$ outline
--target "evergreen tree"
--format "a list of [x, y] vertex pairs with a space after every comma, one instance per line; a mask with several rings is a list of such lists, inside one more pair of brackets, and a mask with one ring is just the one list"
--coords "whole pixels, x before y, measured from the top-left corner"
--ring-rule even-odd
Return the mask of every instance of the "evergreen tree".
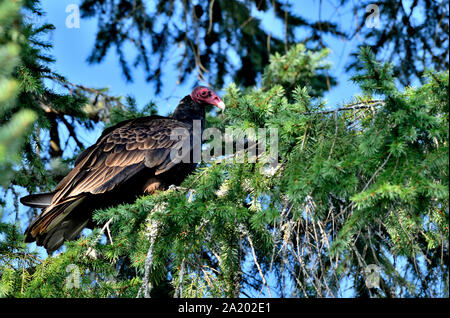
[[[288, 94], [281, 85], [244, 92], [231, 84], [225, 99], [229, 109], [219, 117], [223, 128], [263, 127], [278, 128], [280, 163], [275, 169], [269, 169], [263, 161], [236, 163], [236, 156], [203, 165], [178, 188], [141, 198], [134, 203], [96, 212], [93, 218], [104, 226], [68, 245], [66, 252], [44, 260], [21, 288], [12, 284], [10, 295], [30, 297], [54, 296], [101, 297], [108, 296], [131, 297], [152, 295], [153, 288], [165, 287], [165, 295], [180, 297], [233, 297], [244, 295], [319, 297], [342, 296], [342, 283], [348, 280], [354, 285], [354, 296], [396, 297], [403, 296], [448, 296], [448, 73], [429, 72], [428, 82], [421, 87], [400, 92], [396, 89], [390, 65], [377, 62], [370, 50], [362, 50], [365, 70], [354, 77], [366, 94], [339, 110], [327, 110], [321, 102], [310, 97], [307, 90], [299, 86]], [[381, 275], [378, 288], [367, 288], [366, 268], [376, 264]], [[81, 287], [67, 289], [67, 270], [72, 265], [80, 272]], [[288, 56], [300, 51], [296, 59], [303, 59], [303, 51], [293, 47]], [[266, 71], [277, 69], [276, 58]], [[281, 84], [293, 77], [289, 74], [281, 77]], [[374, 95], [384, 97], [374, 101]], [[57, 290], [54, 286], [66, 286]]]
[[[19, 62], [21, 35], [16, 26], [20, 19], [19, 12], [20, 7], [18, 3], [1, 0], [0, 6], [0, 116], [8, 121], [2, 121], [0, 128], [0, 186], [7, 186], [13, 175], [13, 168], [20, 160], [19, 152], [23, 144], [27, 132], [36, 119], [36, 114], [29, 109], [13, 110], [19, 90], [19, 82], [14, 78], [13, 73]], [[3, 207], [6, 203], [2, 200], [0, 209], [0, 260], [1, 272], [0, 297], [7, 295], [17, 282], [15, 280], [16, 276], [14, 270], [21, 268], [28, 268], [35, 263], [35, 255], [28, 253], [26, 245], [20, 232], [20, 227], [13, 223], [3, 221]], [[25, 271], [23, 277], [29, 272]]]
[[[135, 1], [126, 0], [114, 1], [83, 0], [80, 9], [84, 18], [98, 17], [98, 27], [95, 45], [88, 59], [89, 63], [98, 63], [104, 60], [108, 50], [115, 48], [126, 80], [132, 80], [132, 67], [140, 67], [145, 71], [147, 81], [154, 83], [159, 94], [163, 83], [161, 81], [164, 69], [176, 66], [179, 71], [177, 84], [190, 79], [190, 74], [195, 74], [198, 80], [210, 82], [214, 87], [222, 87], [227, 76], [232, 75], [233, 82], [247, 87], [255, 85], [268, 62], [270, 54], [287, 52], [289, 46], [296, 41], [302, 41], [309, 46], [325, 48], [318, 35], [346, 36], [335, 24], [328, 21], [317, 22], [292, 13], [291, 3], [275, 0], [254, 0], [250, 1], [228, 0], [217, 0], [201, 1], [196, 4], [190, 1], [159, 1], [151, 2], [139, 0]], [[284, 33], [282, 38], [274, 35], [262, 27], [261, 20], [253, 15], [252, 11], [267, 12], [273, 10], [275, 19], [283, 23]], [[135, 49], [136, 57], [132, 62], [123, 49], [129, 44]], [[312, 35], [303, 39], [295, 39], [294, 33], [300, 29], [305, 30]], [[181, 54], [177, 55], [172, 52], [182, 50]]]
[[[31, 193], [50, 190], [68, 171], [68, 167], [73, 161], [77, 151], [85, 147], [78, 139], [74, 129], [78, 126], [88, 129], [93, 129], [96, 123], [107, 119], [111, 108], [126, 109], [120, 98], [109, 96], [106, 90], [89, 88], [68, 82], [65, 78], [51, 70], [52, 57], [46, 53], [52, 44], [44, 40], [44, 35], [55, 28], [49, 24], [35, 25], [26, 17], [43, 15], [37, 0], [11, 1], [1, 0], [0, 5], [0, 184], [2, 191], [0, 218], [0, 275], [5, 283], [0, 286], [0, 296], [6, 296], [11, 286], [7, 279], [19, 279], [23, 285], [29, 272], [24, 271], [21, 276], [14, 276], [12, 271], [27, 268], [32, 272], [35, 264], [40, 262], [35, 252], [31, 253], [25, 244], [20, 224], [25, 218], [26, 224], [35, 214], [36, 210], [29, 210], [26, 216], [19, 215], [19, 194], [25, 190]], [[46, 78], [65, 89], [67, 93], [57, 93], [43, 84]], [[74, 142], [75, 153], [63, 156], [69, 142]], [[13, 212], [3, 210], [10, 195], [14, 208]], [[67, 141], [61, 138], [61, 126], [70, 131]], [[126, 116], [127, 112], [117, 110], [112, 117]], [[134, 106], [126, 102], [132, 112]]]
[[[261, 85], [255, 87], [238, 81], [228, 87], [224, 99], [228, 109], [222, 114], [208, 116], [208, 125], [224, 132], [231, 129], [266, 128], [268, 141], [271, 128], [278, 132], [278, 166], [269, 165], [267, 155], [276, 145], [268, 143], [267, 150], [254, 163], [246, 157], [242, 163], [239, 155], [213, 156], [212, 161], [201, 163], [195, 173], [180, 185], [152, 196], [143, 196], [134, 203], [94, 212], [99, 228], [67, 244], [62, 253], [41, 260], [23, 243], [18, 217], [11, 221], [4, 216], [0, 225], [0, 295], [10, 297], [221, 297], [256, 296], [333, 297], [345, 296], [366, 297], [448, 297], [448, 120], [449, 100], [448, 67], [442, 72], [427, 69], [423, 86], [398, 89], [394, 65], [378, 61], [370, 49], [360, 49], [359, 58], [362, 67], [352, 79], [361, 86], [363, 94], [339, 108], [332, 108], [320, 98], [326, 88], [327, 49], [310, 51], [304, 44], [290, 45], [285, 52], [275, 50], [252, 69], [261, 71]], [[15, 2], [0, 1], [0, 105], [0, 163], [3, 171], [2, 188], [13, 195], [21, 186], [30, 192], [50, 190], [71, 164], [76, 154], [65, 151], [64, 143], [73, 142], [78, 150], [84, 147], [75, 134], [75, 128], [92, 129], [103, 120], [107, 126], [123, 119], [156, 113], [152, 102], [140, 110], [131, 97], [125, 100], [109, 96], [106, 91], [71, 83], [51, 70], [52, 58], [42, 53], [51, 44], [42, 41], [41, 34], [52, 29], [51, 25], [35, 26], [24, 21]], [[36, 1], [25, 1], [23, 13], [41, 15]], [[66, 94], [56, 93], [43, 84], [44, 77], [66, 89]], [[57, 127], [67, 127], [70, 139], [62, 140]], [[211, 140], [204, 151], [209, 151], [221, 140]], [[369, 269], [381, 275], [374, 281]], [[171, 9], [161, 4], [161, 12]], [[29, 136], [22, 140], [15, 136]]]
[[[360, 47], [369, 46], [379, 59], [392, 61], [395, 78], [405, 87], [416, 80], [423, 82], [425, 69], [431, 67], [438, 71], [448, 70], [449, 50], [449, 0], [434, 1], [422, 0], [409, 1], [386, 0], [375, 2], [369, 0], [353, 2], [346, 0], [332, 1], [328, 4], [336, 8], [329, 19], [323, 19], [321, 0], [318, 5], [318, 14], [313, 17], [301, 13], [293, 13], [293, 5], [290, 1], [267, 0], [242, 1], [238, 0], [213, 0], [194, 2], [186, 1], [100, 0], [83, 0], [80, 9], [84, 18], [97, 17], [98, 27], [95, 44], [88, 59], [91, 64], [103, 61], [109, 49], [115, 49], [126, 80], [132, 80], [132, 68], [142, 68], [146, 74], [146, 80], [155, 84], [159, 93], [163, 83], [161, 79], [165, 69], [175, 67], [179, 70], [177, 83], [189, 80], [192, 73], [201, 81], [206, 81], [217, 87], [222, 87], [228, 76], [239, 86], [249, 87], [257, 84], [272, 53], [285, 54], [293, 43], [303, 43], [308, 49], [319, 50], [326, 48], [328, 39], [333, 38], [345, 41], [360, 39], [356, 45]], [[266, 14], [273, 13], [273, 25], [278, 22], [283, 28], [282, 35], [275, 35], [273, 30], [264, 28], [260, 19], [253, 12]], [[345, 30], [332, 19], [344, 11], [354, 12], [355, 24]], [[357, 50], [352, 52], [353, 58], [346, 70], [350, 72], [361, 68]], [[134, 47], [135, 57], [132, 61], [124, 48]], [[327, 79], [328, 90], [333, 84]]]
[[[400, 83], [405, 86], [413, 84], [415, 80], [424, 83], [426, 78], [425, 73], [428, 68], [432, 68], [438, 71], [448, 70], [449, 66], [449, 0], [430, 1], [424, 0], [406, 1], [384, 0], [375, 2], [378, 11], [372, 8], [374, 1], [357, 1], [353, 9], [358, 20], [358, 27], [349, 37], [361, 36], [365, 40], [358, 47], [369, 46], [379, 59], [388, 60], [393, 64], [393, 74]], [[348, 66], [348, 70], [360, 69], [362, 65], [358, 56], [358, 52], [353, 52], [353, 60]], [[375, 23], [374, 21], [370, 21], [377, 12], [380, 26], [367, 27], [367, 23]], [[341, 3], [349, 3], [345, 0]]]

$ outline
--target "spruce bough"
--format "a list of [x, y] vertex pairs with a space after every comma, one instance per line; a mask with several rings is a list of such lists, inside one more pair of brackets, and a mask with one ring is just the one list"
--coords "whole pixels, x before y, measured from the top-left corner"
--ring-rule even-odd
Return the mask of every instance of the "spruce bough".
[[[27, 247], [19, 244], [9, 253], [12, 242], [20, 239], [19, 232], [1, 238], [0, 293], [12, 297], [154, 297], [165, 296], [188, 297], [290, 296], [299, 297], [332, 297], [349, 296], [343, 286], [353, 286], [350, 296], [395, 297], [448, 297], [448, 73], [427, 72], [427, 82], [421, 87], [398, 90], [389, 64], [377, 61], [369, 50], [362, 49], [359, 56], [365, 68], [352, 79], [361, 86], [363, 94], [346, 106], [333, 110], [307, 88], [294, 74], [305, 69], [305, 63], [320, 63], [321, 67], [306, 65], [312, 70], [323, 70], [325, 52], [314, 59], [305, 59], [306, 50], [294, 46], [284, 57], [274, 56], [266, 70], [263, 88], [242, 90], [230, 84], [224, 99], [228, 108], [224, 114], [208, 118], [209, 125], [221, 128], [278, 128], [280, 161], [278, 168], [269, 173], [264, 163], [236, 163], [229, 161], [203, 164], [179, 187], [138, 199], [135, 203], [98, 211], [93, 215], [97, 222], [108, 225], [67, 244], [66, 250], [57, 256], [25, 263], [23, 255], [30, 255]], [[366, 268], [376, 264], [380, 275], [378, 285], [368, 288]], [[79, 289], [66, 284], [73, 264], [79, 269]]]

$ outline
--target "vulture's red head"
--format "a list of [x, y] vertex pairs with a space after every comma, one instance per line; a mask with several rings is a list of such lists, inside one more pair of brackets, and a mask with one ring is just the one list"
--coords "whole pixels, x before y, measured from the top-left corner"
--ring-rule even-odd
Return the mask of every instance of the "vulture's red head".
[[224, 103], [218, 95], [212, 90], [207, 87], [202, 86], [198, 86], [200, 87], [197, 87], [192, 91], [190, 95], [193, 101], [198, 104], [201, 105], [213, 105], [223, 110], [225, 109], [225, 105]]

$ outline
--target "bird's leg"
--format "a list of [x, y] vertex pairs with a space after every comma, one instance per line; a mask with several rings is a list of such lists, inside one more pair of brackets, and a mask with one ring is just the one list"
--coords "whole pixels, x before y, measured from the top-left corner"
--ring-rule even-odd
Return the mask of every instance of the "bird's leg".
[[143, 192], [146, 194], [152, 194], [156, 191], [159, 190], [163, 190], [163, 188], [162, 184], [158, 179], [154, 178], [151, 178], [144, 184], [143, 188]]

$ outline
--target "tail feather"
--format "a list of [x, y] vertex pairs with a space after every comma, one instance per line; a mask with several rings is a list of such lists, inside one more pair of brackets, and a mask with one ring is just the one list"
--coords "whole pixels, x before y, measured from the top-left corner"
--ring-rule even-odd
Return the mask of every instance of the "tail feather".
[[86, 225], [89, 221], [90, 217], [85, 216], [78, 218], [71, 218], [62, 222], [58, 226], [47, 232], [38, 236], [36, 240], [38, 244], [45, 247], [48, 253], [50, 253], [56, 250], [63, 245], [64, 241], [70, 241], [76, 239]]
[[59, 248], [65, 241], [75, 239], [87, 224], [91, 217], [91, 213], [83, 213], [84, 211], [75, 208], [83, 201], [84, 197], [81, 196], [53, 206], [48, 206], [39, 217], [34, 220], [25, 231], [26, 238], [25, 241], [30, 242], [36, 241], [38, 246], [44, 246], [47, 250], [50, 253]]
[[45, 208], [51, 205], [52, 200], [55, 193], [53, 191], [52, 193], [48, 193], [34, 194], [30, 195], [20, 198], [20, 202], [25, 205], [35, 208]]
[[25, 231], [26, 238], [25, 241], [30, 242], [34, 241], [38, 235], [43, 233], [47, 230], [48, 226], [55, 217], [62, 215], [70, 203], [64, 203], [54, 206], [49, 206], [43, 209], [42, 213], [38, 217], [33, 220]]

